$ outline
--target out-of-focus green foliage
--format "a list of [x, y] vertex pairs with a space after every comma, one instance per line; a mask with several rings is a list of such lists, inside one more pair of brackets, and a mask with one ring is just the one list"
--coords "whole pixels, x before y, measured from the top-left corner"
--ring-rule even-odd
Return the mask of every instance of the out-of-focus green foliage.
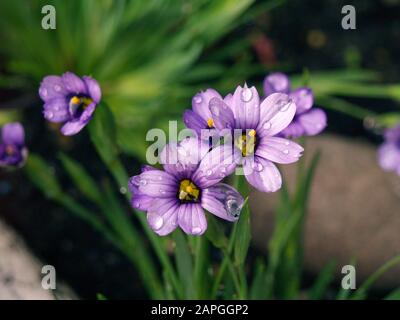
[[[246, 57], [250, 46], [249, 39], [229, 38], [230, 51], [223, 48], [209, 48], [218, 40], [234, 28], [254, 17], [262, 9], [270, 8], [282, 2], [278, 0], [269, 0], [253, 6], [248, 10], [255, 0], [220, 0], [216, 1], [198, 0], [67, 0], [39, 0], [25, 1], [0, 1], [0, 31], [1, 37], [0, 52], [5, 57], [7, 75], [1, 75], [0, 85], [20, 88], [36, 93], [40, 79], [47, 74], [60, 74], [69, 70], [81, 75], [90, 74], [100, 81], [104, 97], [115, 115], [118, 126], [118, 140], [123, 149], [142, 158], [145, 145], [145, 133], [149, 127], [165, 126], [166, 119], [179, 119], [181, 110], [190, 106], [191, 97], [197, 90], [206, 88], [212, 84], [215, 88], [232, 87], [235, 81], [242, 81], [255, 69]], [[56, 30], [43, 30], [41, 26], [42, 15], [41, 8], [48, 3], [56, 8]], [[225, 63], [230, 59], [234, 61], [229, 65]]]

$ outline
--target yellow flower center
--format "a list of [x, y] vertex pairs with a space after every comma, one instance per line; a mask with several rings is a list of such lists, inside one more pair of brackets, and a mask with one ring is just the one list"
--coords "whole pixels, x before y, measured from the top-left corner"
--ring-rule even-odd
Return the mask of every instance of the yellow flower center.
[[238, 137], [235, 141], [235, 145], [240, 151], [241, 149], [242, 156], [245, 157], [254, 154], [256, 145], [256, 131], [253, 129], [246, 134], [245, 133]]
[[207, 120], [207, 124], [209, 128], [213, 128], [214, 126], [214, 122], [212, 118], [210, 118]]
[[198, 201], [200, 194], [200, 190], [192, 181], [188, 179], [185, 179], [180, 182], [178, 194], [178, 198], [183, 202], [194, 202]]
[[82, 96], [84, 97], [73, 96], [70, 100], [70, 104], [69, 102], [71, 112], [72, 114], [81, 113], [93, 102], [93, 100], [87, 97]]

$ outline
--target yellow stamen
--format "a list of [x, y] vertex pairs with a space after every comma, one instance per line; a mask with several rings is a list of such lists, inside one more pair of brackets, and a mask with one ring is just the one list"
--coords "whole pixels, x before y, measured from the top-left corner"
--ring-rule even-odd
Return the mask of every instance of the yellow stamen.
[[253, 129], [251, 130], [250, 130], [248, 134], [250, 135], [248, 136], [254, 137], [256, 135], [256, 131]]
[[75, 96], [73, 97], [72, 97], [70, 101], [71, 101], [71, 103], [75, 104], [79, 104], [81, 101], [79, 97]]
[[179, 188], [178, 195], [179, 200], [184, 201], [193, 202], [197, 201], [200, 195], [200, 191], [198, 187], [191, 181], [189, 179], [185, 179], [180, 182]]
[[209, 128], [212, 128], [214, 126], [214, 122], [212, 118], [210, 118], [207, 120], [207, 124]]

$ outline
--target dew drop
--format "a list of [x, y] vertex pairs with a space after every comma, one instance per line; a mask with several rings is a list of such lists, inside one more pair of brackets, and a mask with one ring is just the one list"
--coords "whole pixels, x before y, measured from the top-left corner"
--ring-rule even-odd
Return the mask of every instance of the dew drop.
[[156, 231], [158, 230], [163, 226], [164, 222], [163, 218], [157, 214], [153, 213], [149, 213], [148, 215], [148, 219], [153, 229]]
[[122, 194], [126, 194], [127, 193], [127, 189], [125, 187], [121, 187], [120, 189], [120, 193]]
[[263, 127], [265, 130], [269, 130], [272, 126], [271, 122], [267, 121], [269, 122], [264, 123]]
[[247, 85], [242, 89], [241, 96], [243, 102], [248, 102], [252, 99], [253, 95], [252, 91], [247, 86]]
[[47, 111], [46, 110], [45, 115], [47, 119], [52, 119], [54, 116], [53, 112], [49, 111]]
[[286, 141], [285, 144], [287, 146], [289, 146], [290, 142], [288, 141]]
[[220, 111], [217, 105], [212, 105], [211, 104], [210, 109], [213, 115], [214, 114], [215, 116], [219, 116], [220, 112], [218, 111]]
[[192, 229], [192, 233], [196, 235], [201, 233], [202, 229], [199, 227], [193, 227]]
[[161, 189], [159, 189], [159, 193], [161, 194], [165, 194], [167, 192], [165, 190]]
[[43, 88], [39, 90], [41, 91], [40, 92], [43, 97], [45, 97], [49, 94], [48, 93], [47, 89]]
[[202, 101], [202, 97], [198, 95], [199, 96], [195, 96], [194, 101], [196, 104], [200, 104]]
[[287, 155], [288, 153], [289, 155], [289, 151], [290, 150], [287, 149], [283, 150], [283, 153]]
[[221, 170], [222, 173], [226, 173], [227, 172], [227, 168], [226, 167], [222, 167]]
[[213, 172], [211, 171], [213, 170], [208, 170], [206, 173], [207, 176], [211, 176]]
[[56, 92], [60, 92], [61, 90], [61, 86], [60, 85], [56, 85], [55, 84], [54, 89]]
[[143, 186], [147, 185], [147, 180], [143, 179], [141, 179], [140, 181], [139, 179], [139, 184]]
[[236, 200], [237, 199], [231, 198], [233, 197], [228, 197], [225, 203], [225, 207], [228, 213], [229, 214], [235, 218], [239, 217], [241, 209], [241, 208]]
[[276, 103], [278, 103], [278, 107], [281, 112], [283, 112], [287, 111], [291, 103], [291, 100], [280, 100]]

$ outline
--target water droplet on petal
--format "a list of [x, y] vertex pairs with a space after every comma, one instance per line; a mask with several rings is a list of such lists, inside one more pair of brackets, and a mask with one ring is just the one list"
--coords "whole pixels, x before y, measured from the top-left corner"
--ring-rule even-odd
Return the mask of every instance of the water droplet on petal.
[[235, 218], [239, 217], [241, 209], [241, 205], [240, 207], [238, 203], [234, 198], [228, 196], [226, 201], [225, 203], [225, 207], [228, 213], [229, 214]]
[[195, 96], [194, 101], [196, 104], [200, 104], [202, 101], [202, 97], [200, 95], [196, 95], [198, 96]]
[[290, 150], [287, 149], [283, 150], [283, 153], [287, 155], [288, 153], [289, 155], [289, 151]]
[[46, 111], [45, 114], [46, 118], [51, 120], [54, 116], [53, 112], [49, 111]]
[[217, 105], [212, 105], [211, 104], [210, 109], [213, 115], [214, 114], [215, 116], [219, 116], [220, 112], [218, 111], [220, 111]]
[[213, 172], [211, 171], [213, 170], [208, 170], [206, 173], [207, 176], [211, 176]]
[[60, 85], [56, 85], [55, 84], [54, 89], [56, 92], [60, 92], [61, 90], [61, 86]]
[[40, 89], [40, 94], [44, 97], [45, 97], [49, 94], [48, 93], [47, 89], [43, 88]]
[[291, 100], [286, 100], [282, 99], [277, 102], [278, 103], [278, 107], [281, 112], [283, 112], [287, 111], [291, 103]]
[[149, 213], [148, 216], [149, 221], [153, 229], [156, 231], [158, 230], [163, 226], [164, 222], [163, 218], [159, 215], [154, 213]]
[[193, 227], [192, 229], [192, 233], [196, 235], [201, 233], [202, 231], [203, 230], [199, 227]]
[[126, 194], [127, 193], [127, 189], [125, 187], [121, 187], [120, 189], [120, 193], [122, 194]]
[[140, 181], [139, 179], [139, 184], [143, 186], [147, 185], [147, 180], [143, 179], [141, 179]]
[[246, 84], [245, 87], [242, 89], [241, 96], [243, 102], [249, 102], [252, 98], [253, 97], [253, 93], [247, 86]]
[[222, 173], [226, 173], [227, 172], [227, 168], [226, 167], [222, 167], [221, 170]]
[[285, 144], [287, 146], [289, 146], [290, 142], [288, 141], [286, 141]]
[[269, 130], [270, 129], [272, 125], [271, 122], [267, 121], [269, 122], [265, 122], [263, 126], [263, 127], [265, 130]]
[[159, 193], [161, 194], [165, 194], [167, 192], [165, 190], [161, 189], [159, 189]]

